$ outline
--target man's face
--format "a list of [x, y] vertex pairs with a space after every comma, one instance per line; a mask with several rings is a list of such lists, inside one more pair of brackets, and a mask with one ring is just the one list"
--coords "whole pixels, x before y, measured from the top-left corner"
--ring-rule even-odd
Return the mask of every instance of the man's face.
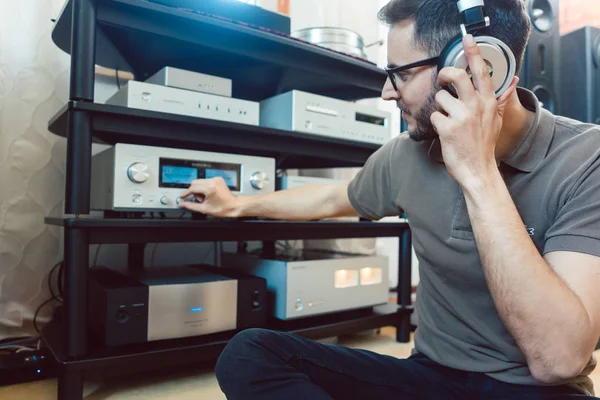
[[[382, 90], [382, 98], [386, 100], [395, 101], [402, 112], [402, 116], [407, 123], [410, 137], [416, 141], [431, 140], [437, 137], [430, 120], [430, 115], [437, 110], [434, 99], [435, 95], [441, 88], [436, 81], [436, 66], [424, 66], [402, 72], [396, 77], [397, 92], [388, 78]], [[428, 54], [413, 47], [412, 42], [414, 27], [414, 21], [410, 20], [398, 23], [393, 26], [388, 35], [388, 67], [400, 66], [419, 61], [429, 58]]]

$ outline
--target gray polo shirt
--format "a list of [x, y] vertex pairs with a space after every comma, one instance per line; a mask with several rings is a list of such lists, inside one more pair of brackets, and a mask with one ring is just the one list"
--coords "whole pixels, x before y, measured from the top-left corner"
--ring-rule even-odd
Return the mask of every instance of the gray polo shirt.
[[[414, 143], [405, 133], [375, 152], [350, 184], [348, 193], [352, 206], [363, 217], [375, 220], [405, 212], [411, 228], [414, 248], [419, 261], [420, 275], [417, 306], [419, 326], [415, 334], [415, 350], [441, 364], [456, 369], [484, 373], [501, 381], [517, 384], [541, 385], [531, 375], [523, 355], [500, 319], [486, 283], [462, 191], [448, 173], [441, 157], [439, 141]], [[556, 116], [541, 108], [532, 92], [519, 88], [518, 94], [522, 104], [537, 114], [534, 126], [511, 156], [500, 165], [502, 175], [533, 242], [541, 254], [559, 250], [579, 252], [600, 256], [600, 127]], [[592, 383], [588, 376], [596, 364], [593, 358], [584, 372], [571, 383], [592, 394]]]

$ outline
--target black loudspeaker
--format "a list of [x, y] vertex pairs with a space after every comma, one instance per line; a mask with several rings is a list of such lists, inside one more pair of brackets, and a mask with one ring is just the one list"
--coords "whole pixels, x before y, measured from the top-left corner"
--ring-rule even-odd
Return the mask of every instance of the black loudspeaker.
[[532, 22], [532, 30], [530, 38], [525, 54], [520, 74], [518, 75], [520, 79], [519, 86], [529, 89], [534, 93], [544, 108], [555, 114], [560, 113], [561, 106], [560, 83], [560, 41], [558, 0], [525, 0], [525, 6]]
[[565, 34], [561, 39], [562, 104], [561, 115], [584, 122], [600, 124], [600, 29], [589, 26]]

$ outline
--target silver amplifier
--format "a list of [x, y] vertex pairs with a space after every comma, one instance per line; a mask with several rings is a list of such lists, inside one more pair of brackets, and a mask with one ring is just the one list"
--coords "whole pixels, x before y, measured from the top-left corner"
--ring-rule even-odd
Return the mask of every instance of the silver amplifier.
[[391, 113], [372, 107], [300, 91], [294, 90], [265, 100], [260, 103], [260, 126], [350, 140], [379, 144], [383, 144], [391, 139], [392, 131]]
[[121, 106], [138, 109], [176, 114], [253, 125], [259, 125], [259, 103], [250, 101], [220, 96], [204, 93], [135, 81], [130, 82], [107, 100], [106, 104]]
[[277, 318], [284, 320], [355, 309], [366, 308], [388, 302], [389, 293], [388, 284], [388, 257], [334, 252], [323, 250], [312, 250], [304, 249], [281, 251], [274, 255], [263, 256], [252, 253], [223, 253], [221, 260], [223, 266], [236, 269], [266, 279], [267, 289], [275, 298], [271, 314]]
[[230, 189], [235, 194], [251, 195], [275, 191], [275, 160], [271, 158], [158, 147], [124, 144], [117, 145], [93, 156], [92, 163], [91, 206], [93, 210], [132, 211], [163, 211], [171, 209], [178, 209], [179, 195], [187, 188], [193, 180], [222, 177]]

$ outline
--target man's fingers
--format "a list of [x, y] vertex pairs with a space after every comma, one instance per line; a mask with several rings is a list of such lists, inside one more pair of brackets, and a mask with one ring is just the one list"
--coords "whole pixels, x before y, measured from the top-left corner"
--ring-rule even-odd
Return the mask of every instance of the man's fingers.
[[493, 84], [489, 71], [489, 67], [482, 58], [479, 47], [476, 42], [474, 37], [468, 33], [463, 39], [463, 45], [473, 79], [473, 83], [478, 91], [484, 96], [494, 95]]
[[463, 114], [465, 111], [464, 103], [452, 96], [451, 94], [444, 90], [440, 90], [435, 96], [435, 100], [437, 105], [447, 114], [451, 116], [457, 116]]
[[467, 102], [474, 99], [476, 95], [475, 89], [466, 71], [463, 69], [451, 67], [445, 67], [438, 73], [438, 85], [445, 86], [451, 84], [453, 85], [460, 99]]
[[185, 198], [192, 194], [199, 195], [205, 195], [210, 188], [206, 180], [203, 179], [193, 180], [188, 188], [178, 196], [181, 198]]
[[438, 111], [435, 112], [430, 115], [430, 120], [434, 128], [438, 134], [438, 135], [445, 130], [443, 128], [448, 126], [450, 122], [449, 118]]
[[178, 205], [181, 208], [186, 209], [190, 211], [193, 211], [203, 213], [205, 208], [204, 204], [188, 201], [181, 200]]

